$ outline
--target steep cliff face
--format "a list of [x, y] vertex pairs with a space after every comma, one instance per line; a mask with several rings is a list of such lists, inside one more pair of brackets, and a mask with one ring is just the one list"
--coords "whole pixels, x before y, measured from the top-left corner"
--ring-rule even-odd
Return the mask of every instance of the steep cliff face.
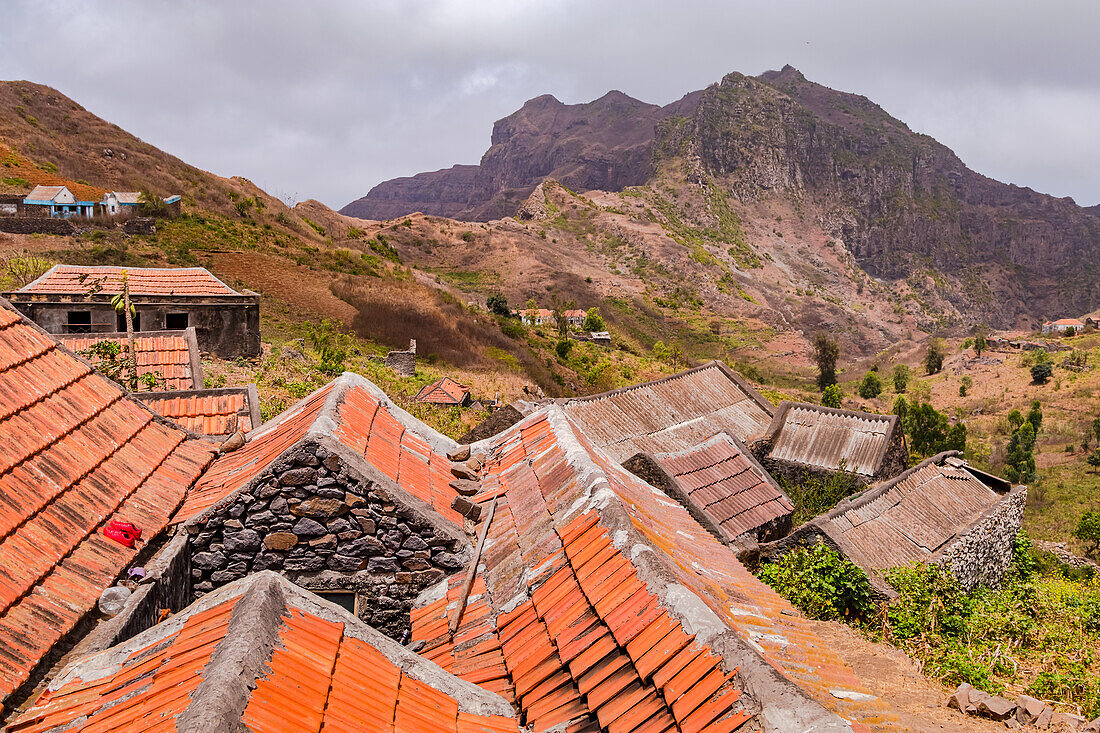
[[666, 108], [646, 104], [615, 90], [587, 104], [566, 105], [549, 94], [528, 101], [520, 110], [494, 124], [490, 147], [478, 166], [464, 166], [387, 181], [341, 210], [344, 215], [373, 219], [388, 219], [415, 211], [463, 219], [485, 221], [513, 214], [541, 180], [551, 177], [576, 190], [616, 190], [645, 183], [653, 174], [652, 153], [656, 124], [667, 116], [692, 104], [688, 98]]
[[[951, 150], [927, 136], [915, 133], [868, 99], [817, 85], [789, 66], [754, 78], [732, 72], [717, 83], [660, 109], [614, 92], [586, 105], [565, 105], [550, 96], [538, 97], [495, 126], [492, 146], [478, 165], [383, 183], [343, 212], [366, 218], [391, 218], [414, 210], [481, 221], [512, 215], [540, 181], [552, 176], [574, 190], [620, 191], [635, 185], [722, 187], [735, 207], [775, 199], [806, 203], [819, 225], [844, 246], [867, 273], [886, 281], [949, 274], [954, 283], [942, 293], [967, 321], [1009, 326], [1049, 317], [1091, 311], [1100, 299], [1100, 207], [1082, 208], [1072, 202], [992, 180], [969, 169]], [[684, 211], [685, 224], [706, 227], [712, 222]]]

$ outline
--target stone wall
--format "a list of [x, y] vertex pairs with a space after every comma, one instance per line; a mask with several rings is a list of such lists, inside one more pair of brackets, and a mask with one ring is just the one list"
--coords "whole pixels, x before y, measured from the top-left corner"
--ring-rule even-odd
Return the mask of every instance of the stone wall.
[[356, 593], [356, 614], [372, 626], [400, 640], [409, 627], [409, 615], [414, 597], [424, 588], [465, 567], [470, 551], [458, 528], [449, 533], [427, 518], [424, 509], [394, 496], [382, 486], [349, 466], [347, 458], [318, 443], [306, 442], [282, 458], [250, 484], [248, 488], [202, 523], [187, 523], [192, 540], [191, 573], [196, 597], [252, 572], [269, 569], [278, 571], [300, 586], [317, 591], [348, 591]]
[[1012, 560], [1014, 541], [1020, 529], [1027, 492], [1025, 487], [1018, 487], [1004, 497], [995, 505], [988, 510], [966, 531], [940, 552], [935, 561], [950, 569], [964, 588], [968, 590], [978, 585], [999, 586]]
[[400, 376], [409, 377], [415, 376], [416, 358], [416, 344], [415, 340], [411, 340], [409, 349], [404, 351], [389, 351], [384, 360], [384, 365], [392, 370]]
[[0, 218], [0, 231], [21, 234], [35, 234], [72, 235], [75, 231], [75, 226], [67, 220], [42, 217], [17, 216], [13, 217], [5, 216]]

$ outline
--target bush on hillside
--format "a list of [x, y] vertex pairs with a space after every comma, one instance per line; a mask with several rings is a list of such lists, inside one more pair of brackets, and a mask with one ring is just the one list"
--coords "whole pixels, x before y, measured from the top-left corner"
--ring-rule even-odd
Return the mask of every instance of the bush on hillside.
[[843, 390], [838, 384], [830, 384], [823, 389], [821, 402], [823, 406], [834, 408], [840, 408], [843, 402], [844, 394]]
[[1048, 382], [1053, 375], [1053, 368], [1052, 364], [1045, 362], [1035, 364], [1031, 367], [1030, 371], [1032, 379], [1035, 384], [1044, 384]]
[[911, 369], [906, 365], [902, 364], [895, 366], [892, 375], [892, 379], [896, 393], [905, 393], [911, 377]]
[[606, 331], [606, 324], [597, 307], [593, 307], [588, 310], [582, 326], [583, 331], [594, 332]]
[[882, 391], [882, 382], [875, 371], [869, 371], [859, 385], [858, 392], [861, 398], [868, 399], [872, 399], [878, 396]]
[[796, 549], [783, 556], [779, 562], [762, 565], [756, 575], [794, 605], [811, 617], [823, 620], [844, 619], [855, 622], [869, 618], [874, 612], [873, 592], [867, 577], [863, 570], [828, 546], [822, 543], [809, 547]]

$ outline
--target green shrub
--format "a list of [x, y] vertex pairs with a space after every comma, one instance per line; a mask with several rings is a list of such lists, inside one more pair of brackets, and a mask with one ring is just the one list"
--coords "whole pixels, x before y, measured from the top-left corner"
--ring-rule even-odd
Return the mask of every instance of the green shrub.
[[842, 388], [837, 384], [829, 384], [823, 389], [821, 402], [823, 406], [834, 408], [840, 408], [843, 402], [844, 392]]
[[594, 307], [588, 310], [582, 327], [583, 331], [595, 332], [606, 331], [606, 325], [598, 308]]
[[970, 389], [973, 385], [973, 381], [971, 377], [965, 375], [961, 380], [959, 388], [959, 397], [965, 397]]
[[892, 378], [895, 390], [898, 394], [906, 392], [907, 386], [911, 377], [911, 370], [906, 364], [896, 365], [892, 373]]
[[1072, 535], [1086, 544], [1086, 555], [1093, 558], [1100, 558], [1100, 511], [1088, 511], [1081, 517]]
[[573, 346], [574, 342], [569, 339], [560, 339], [555, 346], [555, 350], [559, 358], [564, 361], [567, 357]]
[[796, 549], [783, 556], [779, 562], [763, 565], [756, 575], [810, 617], [823, 620], [844, 619], [852, 621], [861, 621], [871, 616], [874, 610], [873, 593], [866, 574], [857, 566], [826, 545], [822, 543], [810, 547]]
[[924, 364], [926, 371], [929, 375], [939, 372], [942, 368], [946, 353], [946, 348], [942, 339], [935, 338], [930, 340], [927, 349], [924, 359]]
[[824, 478], [805, 472], [794, 481], [781, 475], [779, 479], [781, 486], [794, 505], [793, 523], [797, 526], [832, 509], [843, 499], [860, 491], [865, 487], [855, 474], [845, 471], [846, 465], [843, 461], [840, 469]]
[[1053, 366], [1049, 363], [1044, 362], [1035, 364], [1031, 367], [1030, 371], [1033, 382], [1037, 384], [1045, 384], [1050, 380], [1053, 374]]
[[518, 322], [511, 320], [502, 320], [500, 326], [502, 333], [512, 339], [521, 339], [524, 337], [526, 332], [523, 326]]
[[865, 399], [872, 399], [878, 396], [882, 391], [882, 382], [875, 371], [869, 371], [859, 385], [858, 392], [860, 396]]

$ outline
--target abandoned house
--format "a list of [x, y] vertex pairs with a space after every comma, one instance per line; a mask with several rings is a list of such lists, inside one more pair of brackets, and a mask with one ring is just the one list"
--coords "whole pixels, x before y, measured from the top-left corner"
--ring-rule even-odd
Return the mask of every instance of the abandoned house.
[[[729, 495], [770, 484], [739, 439], [762, 432], [772, 417], [767, 401], [719, 364], [593, 399], [544, 404], [493, 437], [462, 447], [404, 412], [365, 378], [346, 373], [248, 434], [243, 445], [223, 453], [150, 410], [0, 302], [0, 562], [7, 575], [0, 585], [0, 692], [9, 729], [20, 733], [81, 728], [143, 730], [165, 725], [188, 729], [280, 731], [293, 719], [318, 729], [420, 731], [754, 731], [900, 729], [900, 717], [867, 687], [806, 618], [745, 568], [715, 528], [696, 520], [707, 501], [678, 501], [619, 464], [644, 450], [689, 496], [727, 481]], [[973, 496], [968, 531], [955, 531], [940, 552], [959, 567], [977, 567], [975, 558], [1003, 550], [1022, 494], [945, 457], [927, 479], [922, 465], [873, 494], [900, 490], [940, 496], [931, 513], [959, 493]], [[94, 609], [106, 590], [119, 604], [106, 618]], [[697, 462], [720, 475], [713, 483], [691, 480]], [[145, 583], [111, 586], [139, 571]], [[997, 541], [983, 540], [976, 527], [990, 527]], [[926, 491], [921, 481], [959, 483]]]
[[593, 443], [617, 461], [624, 461], [641, 452], [651, 453], [678, 452], [693, 447], [722, 432], [742, 440], [762, 434], [772, 420], [773, 406], [741, 377], [719, 362], [713, 362], [665, 378], [588, 397], [565, 400], [563, 404], [566, 414], [578, 424]]
[[465, 406], [469, 404], [471, 396], [470, 389], [449, 377], [444, 377], [420, 389], [415, 397], [415, 401], [442, 406]]
[[763, 436], [753, 442], [753, 451], [770, 474], [798, 481], [805, 475], [829, 476], [842, 470], [853, 474], [866, 483], [887, 479], [906, 469], [908, 465], [908, 451], [897, 416], [876, 414], [830, 408], [819, 405], [784, 401], [776, 409], [775, 415]]
[[208, 389], [143, 392], [134, 395], [159, 415], [169, 419], [184, 429], [207, 438], [226, 438], [238, 432], [247, 433], [260, 424], [259, 400], [255, 384], [245, 387], [217, 388]]
[[578, 309], [571, 309], [563, 312], [563, 315], [568, 325], [574, 328], [581, 328], [587, 316], [586, 311]]
[[1073, 318], [1063, 318], [1042, 324], [1041, 331], [1043, 335], [1052, 334], [1064, 334], [1071, 331], [1078, 334], [1082, 332], [1087, 324], [1084, 321]]
[[723, 432], [698, 445], [676, 453], [640, 453], [623, 463], [624, 467], [680, 502], [699, 523], [725, 542], [755, 542], [779, 539], [790, 531], [794, 507], [788, 496], [756, 460], [742, 442]]
[[879, 594], [893, 595], [884, 578], [885, 571], [914, 562], [939, 563], [951, 570], [966, 590], [980, 583], [998, 586], [1011, 561], [1013, 542], [1021, 526], [1026, 489], [971, 467], [952, 450], [926, 460], [890, 480], [842, 501], [832, 510], [799, 527], [787, 537], [759, 548], [762, 557], [776, 559], [792, 548], [824, 541], [864, 570]]
[[535, 308], [533, 309], [525, 309], [518, 311], [522, 324], [529, 326], [539, 326], [552, 324], [554, 320], [554, 313], [551, 309]]
[[196, 596], [256, 571], [274, 569], [306, 588], [336, 597], [376, 628], [398, 637], [407, 624], [411, 600], [420, 590], [465, 565], [467, 540], [460, 516], [450, 506], [457, 492], [449, 486], [454, 477], [444, 453], [458, 446], [400, 409], [369, 381], [348, 372], [251, 433], [243, 448], [221, 456], [198, 482], [175, 517], [191, 537], [188, 547]]
[[3, 294], [16, 308], [52, 334], [113, 333], [126, 331], [124, 315], [115, 311], [109, 300], [122, 289], [122, 274], [126, 274], [131, 301], [136, 311], [133, 326], [136, 331], [181, 331], [194, 327], [200, 350], [229, 359], [260, 354], [259, 295], [250, 291], [235, 291], [203, 268], [133, 268], [63, 265], [53, 267], [40, 277], [17, 291]]
[[[180, 331], [149, 331], [136, 333], [134, 339], [138, 376], [154, 379], [154, 389], [167, 390], [193, 390], [203, 387], [203, 380], [200, 351], [194, 326]], [[125, 332], [61, 334], [56, 337], [69, 350], [85, 358], [102, 371], [107, 372], [123, 369], [126, 357], [121, 350], [128, 348], [129, 340]], [[109, 351], [97, 352], [96, 343], [111, 342], [119, 347], [119, 353], [112, 357]], [[147, 383], [140, 379], [137, 388], [141, 390], [148, 390]]]

